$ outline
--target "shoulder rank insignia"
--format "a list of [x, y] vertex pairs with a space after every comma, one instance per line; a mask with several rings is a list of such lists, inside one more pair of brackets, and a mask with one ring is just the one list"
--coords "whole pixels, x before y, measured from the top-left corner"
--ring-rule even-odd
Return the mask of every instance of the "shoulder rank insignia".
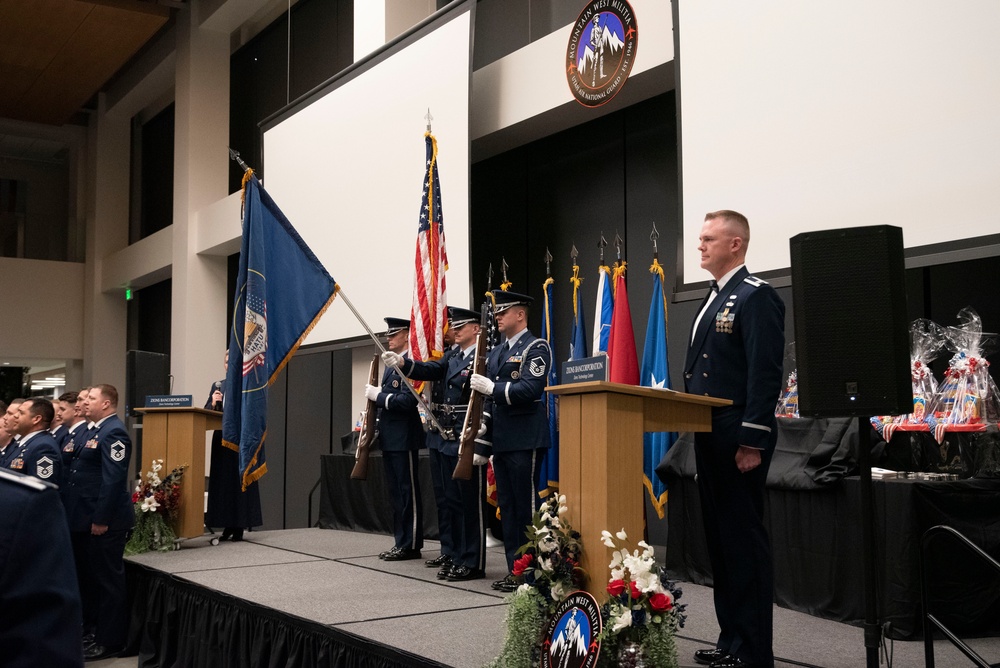
[[759, 287], [762, 285], [767, 285], [768, 283], [759, 278], [755, 276], [749, 276], [744, 279], [744, 282], [749, 284], [755, 287]]

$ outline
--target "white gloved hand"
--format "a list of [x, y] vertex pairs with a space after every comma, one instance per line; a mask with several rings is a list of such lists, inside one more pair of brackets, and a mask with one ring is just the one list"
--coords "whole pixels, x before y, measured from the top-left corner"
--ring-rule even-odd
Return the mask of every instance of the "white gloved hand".
[[376, 401], [380, 392], [380, 388], [366, 383], [365, 388], [365, 396], [367, 400], [372, 401]]
[[492, 380], [480, 374], [472, 374], [470, 378], [470, 386], [472, 390], [488, 396], [492, 396], [494, 390], [495, 384]]
[[487, 457], [479, 454], [474, 454], [473, 459], [473, 466], [481, 466], [485, 465], [489, 461]]
[[388, 367], [394, 368], [402, 366], [404, 359], [401, 355], [391, 351], [387, 351], [381, 354], [381, 360], [384, 365]]
[[481, 438], [486, 434], [487, 428], [485, 421], [483, 421], [480, 425], [477, 434], [477, 438]]

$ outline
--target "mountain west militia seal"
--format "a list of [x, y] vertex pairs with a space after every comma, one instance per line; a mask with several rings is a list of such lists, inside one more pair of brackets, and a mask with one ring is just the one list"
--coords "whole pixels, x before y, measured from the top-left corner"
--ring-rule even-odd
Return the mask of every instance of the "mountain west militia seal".
[[583, 10], [573, 25], [566, 56], [566, 69], [568, 84], [575, 99], [585, 106], [596, 107], [607, 103], [621, 90], [633, 66], [637, 51], [637, 24], [633, 8], [626, 0], [593, 0]]

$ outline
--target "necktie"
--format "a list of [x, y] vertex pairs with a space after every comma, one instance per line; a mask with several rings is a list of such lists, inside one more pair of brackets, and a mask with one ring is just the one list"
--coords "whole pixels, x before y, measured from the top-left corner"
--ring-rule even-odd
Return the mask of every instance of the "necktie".
[[718, 293], [719, 289], [718, 282], [713, 279], [714, 280], [710, 280], [709, 284], [710, 290], [710, 294]]

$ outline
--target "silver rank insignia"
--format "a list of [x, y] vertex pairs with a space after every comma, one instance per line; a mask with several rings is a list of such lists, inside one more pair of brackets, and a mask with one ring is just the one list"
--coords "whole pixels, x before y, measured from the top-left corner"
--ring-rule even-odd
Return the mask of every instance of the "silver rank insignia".
[[120, 440], [113, 443], [110, 447], [110, 456], [113, 461], [119, 462], [124, 460], [126, 452], [126, 448]]
[[44, 456], [37, 461], [36, 468], [37, 477], [44, 479], [48, 479], [53, 475], [54, 471], [53, 461], [48, 456]]
[[530, 360], [529, 362], [528, 369], [531, 374], [536, 377], [543, 377], [546, 370], [546, 365], [543, 358], [540, 356]]

